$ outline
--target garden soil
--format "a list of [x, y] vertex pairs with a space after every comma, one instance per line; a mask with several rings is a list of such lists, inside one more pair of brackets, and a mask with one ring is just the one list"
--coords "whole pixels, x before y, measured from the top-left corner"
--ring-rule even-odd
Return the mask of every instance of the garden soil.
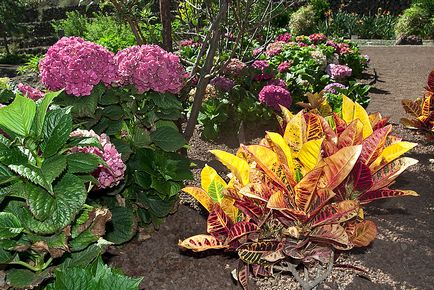
[[[418, 192], [421, 196], [400, 198], [375, 202], [367, 208], [365, 215], [377, 223], [379, 235], [376, 241], [368, 248], [361, 250], [356, 250], [340, 255], [337, 263], [348, 266], [341, 268], [335, 268], [326, 282], [318, 289], [434, 289], [434, 143], [421, 135], [397, 125], [393, 132], [405, 140], [420, 143], [408, 156], [418, 159], [420, 163], [411, 167], [398, 178], [396, 188], [410, 189]], [[190, 197], [181, 194], [181, 200], [176, 212], [156, 231], [149, 234], [141, 233], [141, 241], [135, 240], [123, 246], [111, 249], [110, 264], [122, 268], [127, 275], [144, 276], [140, 289], [171, 290], [203, 290], [240, 289], [232, 279], [231, 272], [237, 265], [237, 257], [216, 252], [195, 254], [180, 251], [177, 246], [178, 240], [197, 234], [206, 233], [206, 215]], [[371, 57], [371, 72], [375, 71], [378, 76], [371, 93], [372, 101], [368, 108], [370, 112], [378, 111], [391, 116], [392, 123], [397, 123], [405, 114], [399, 101], [403, 98], [413, 99], [421, 95], [428, 74], [434, 67], [434, 47], [366, 47], [361, 50]], [[221, 172], [225, 171], [207, 150], [214, 149], [224, 150], [234, 153], [238, 146], [238, 141], [233, 128], [227, 128], [224, 137], [213, 143], [202, 141], [196, 133], [187, 154], [198, 167], [194, 170], [195, 180], [190, 184], [198, 184], [200, 169], [207, 163]], [[251, 289], [298, 289], [291, 276], [283, 276], [278, 279], [250, 280]], [[246, 144], [255, 143], [263, 136], [266, 127], [253, 124], [246, 127]], [[365, 272], [350, 269], [349, 265], [365, 270]]]

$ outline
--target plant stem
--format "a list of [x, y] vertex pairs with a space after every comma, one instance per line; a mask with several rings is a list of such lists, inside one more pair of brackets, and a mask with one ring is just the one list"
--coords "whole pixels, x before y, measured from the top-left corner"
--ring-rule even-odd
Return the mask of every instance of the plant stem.
[[8, 264], [19, 265], [20, 265], [25, 267], [32, 271], [36, 272], [40, 271], [40, 269], [29, 264], [25, 262], [21, 261], [17, 261], [15, 262], [11, 262]]

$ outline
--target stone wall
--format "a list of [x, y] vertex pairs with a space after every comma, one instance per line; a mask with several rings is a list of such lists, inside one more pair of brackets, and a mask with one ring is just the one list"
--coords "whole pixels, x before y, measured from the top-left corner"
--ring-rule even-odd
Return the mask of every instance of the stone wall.
[[412, 0], [329, 0], [331, 7], [333, 11], [338, 11], [340, 10], [352, 13], [367, 15], [375, 15], [380, 8], [383, 11], [389, 11], [392, 15], [397, 15], [410, 6]]

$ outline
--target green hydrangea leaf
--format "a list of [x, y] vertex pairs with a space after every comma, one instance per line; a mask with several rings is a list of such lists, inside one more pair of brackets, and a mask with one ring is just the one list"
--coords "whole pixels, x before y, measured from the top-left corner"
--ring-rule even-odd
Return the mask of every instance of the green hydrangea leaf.
[[20, 234], [23, 230], [23, 228], [20, 221], [14, 214], [7, 212], [0, 212], [0, 239], [6, 239], [13, 238]]
[[12, 132], [20, 136], [26, 137], [29, 136], [30, 132], [36, 112], [36, 103], [32, 100], [26, 97], [19, 95], [17, 95], [12, 103], [8, 106], [0, 108], [0, 127]]

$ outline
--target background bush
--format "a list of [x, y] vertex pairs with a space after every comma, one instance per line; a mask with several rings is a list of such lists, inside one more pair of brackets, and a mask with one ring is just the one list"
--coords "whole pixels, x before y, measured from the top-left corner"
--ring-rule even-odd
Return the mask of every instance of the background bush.
[[308, 5], [302, 7], [292, 14], [289, 25], [290, 29], [293, 34], [300, 35], [308, 35], [315, 32], [316, 28], [316, 16], [314, 7], [312, 5]]
[[434, 38], [434, 1], [426, 1], [417, 1], [413, 3], [411, 7], [405, 10], [398, 20], [395, 27], [395, 32], [398, 37], [401, 36], [417, 35], [423, 38]]

